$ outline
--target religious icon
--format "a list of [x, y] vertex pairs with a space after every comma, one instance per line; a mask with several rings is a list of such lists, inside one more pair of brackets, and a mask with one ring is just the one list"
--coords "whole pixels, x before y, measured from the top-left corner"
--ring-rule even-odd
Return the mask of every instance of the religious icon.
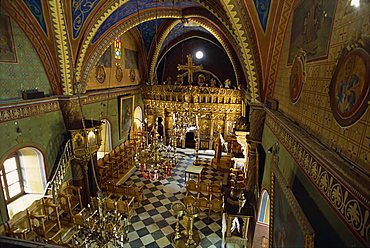
[[299, 50], [299, 51], [294, 60], [291, 72], [289, 84], [290, 97], [292, 102], [295, 103], [297, 102], [300, 96], [303, 86], [305, 79], [305, 66], [304, 68], [305, 53], [303, 50]]
[[136, 78], [135, 71], [134, 69], [130, 69], [129, 73], [129, 77], [131, 82], [134, 82]]
[[106, 75], [105, 70], [103, 65], [98, 65], [100, 66], [97, 66], [96, 70], [95, 77], [98, 82], [102, 84], [102, 82], [103, 84], [106, 78]]
[[122, 69], [119, 63], [118, 65], [117, 63], [116, 68], [115, 76], [118, 82], [122, 82], [121, 81], [123, 77], [123, 74]]
[[198, 77], [198, 84], [199, 86], [203, 86], [205, 83], [205, 79], [206, 79], [204, 75], [205, 74], [199, 74]]
[[224, 88], [225, 88], [229, 89], [231, 86], [231, 80], [230, 79], [226, 79], [224, 83]]
[[176, 78], [175, 86], [176, 85], [182, 85], [183, 83], [183, 76], [180, 74], [178, 74]]
[[342, 126], [347, 126], [352, 124], [358, 120], [363, 115], [367, 108], [370, 96], [369, 91], [370, 91], [369, 86], [370, 62], [369, 47], [365, 48], [359, 47], [349, 51], [345, 47], [343, 51], [333, 75], [329, 90], [330, 94], [330, 101], [333, 114], [337, 122]]

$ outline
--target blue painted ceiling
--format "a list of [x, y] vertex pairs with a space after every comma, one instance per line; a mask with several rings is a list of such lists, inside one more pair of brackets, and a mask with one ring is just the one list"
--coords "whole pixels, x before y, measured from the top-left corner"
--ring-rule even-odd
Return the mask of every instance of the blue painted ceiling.
[[167, 36], [161, 48], [160, 52], [173, 40], [180, 36], [181, 36], [186, 33], [192, 31], [198, 31], [210, 34], [207, 30], [200, 26], [184, 26], [183, 23], [179, 23], [173, 28]]
[[144, 10], [148, 9], [163, 8], [167, 7], [168, 8], [183, 8], [196, 6], [200, 6], [200, 4], [196, 2], [192, 1], [172, 2], [173, 1], [167, 2], [158, 2], [155, 0], [131, 0], [124, 4], [111, 14], [103, 23], [98, 30], [93, 38], [92, 43], [94, 43], [112, 26], [121, 20], [131, 15]]
[[95, 7], [99, 2], [99, 0], [73, 0], [72, 3], [72, 24], [73, 38], [77, 38], [82, 28], [84, 23], [89, 15]]
[[156, 19], [158, 20], [153, 20], [142, 23], [137, 26], [139, 30], [141, 33], [146, 49], [147, 52], [149, 52], [150, 46], [155, 35], [156, 31], [163, 22], [166, 19]]
[[44, 17], [43, 10], [41, 2], [41, 0], [24, 0], [24, 2], [27, 6], [39, 24], [44, 31], [46, 35], [48, 34]]

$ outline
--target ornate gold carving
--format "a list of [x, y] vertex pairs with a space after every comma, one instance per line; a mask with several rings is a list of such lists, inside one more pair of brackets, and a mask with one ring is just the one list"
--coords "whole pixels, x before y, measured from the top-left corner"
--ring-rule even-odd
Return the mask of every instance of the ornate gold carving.
[[225, 0], [220, 2], [222, 2], [227, 13], [233, 26], [235, 35], [236, 35], [238, 43], [240, 46], [244, 64], [247, 69], [248, 80], [249, 84], [249, 88], [251, 96], [251, 102], [258, 102], [259, 95], [258, 92], [258, 84], [257, 79], [253, 57], [251, 53], [251, 49], [249, 47], [248, 40], [244, 27], [240, 22], [240, 19], [236, 10], [233, 0]]
[[59, 104], [57, 99], [51, 99], [53, 100], [39, 102], [35, 102], [9, 107], [0, 107], [0, 123], [18, 119], [29, 117], [37, 115], [43, 114], [60, 110]]
[[63, 9], [61, 1], [55, 0], [49, 0], [50, 12], [53, 19], [55, 37], [58, 50], [59, 63], [61, 75], [61, 81], [63, 93], [65, 95], [72, 95], [73, 91], [71, 75], [70, 57], [69, 50], [69, 44], [67, 40], [67, 34]]
[[[321, 194], [346, 224], [366, 246], [370, 241], [369, 231], [370, 225], [369, 215], [370, 211], [370, 201], [367, 195], [358, 191], [353, 182], [351, 185], [347, 182], [343, 181], [344, 174], [339, 175], [327, 163], [331, 162], [318, 157], [314, 152], [312, 146], [302, 143], [296, 136], [296, 132], [285, 126], [284, 122], [271, 112], [267, 110], [266, 124], [277, 137], [294, 159], [302, 170]], [[351, 177], [347, 175], [348, 180]]]

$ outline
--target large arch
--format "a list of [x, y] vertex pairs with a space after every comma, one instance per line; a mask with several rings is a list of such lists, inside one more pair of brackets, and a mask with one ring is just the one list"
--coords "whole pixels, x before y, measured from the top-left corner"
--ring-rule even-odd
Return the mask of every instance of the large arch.
[[[222, 18], [206, 13], [205, 9], [193, 8], [189, 8], [185, 11], [180, 9], [165, 9], [155, 10], [151, 9], [140, 12], [140, 18], [136, 13], [122, 20], [118, 21], [114, 26], [110, 27], [95, 44], [83, 45], [78, 58], [76, 66], [77, 78], [79, 80], [85, 81], [88, 74], [103, 53], [110, 44], [114, 37], [117, 37], [122, 34], [141, 23], [146, 21], [153, 20], [157, 18], [168, 18], [181, 19], [185, 18], [190, 19], [197, 19], [198, 23], [205, 25], [206, 22], [213, 23], [215, 27], [222, 26], [220, 27], [226, 30], [217, 30], [213, 27], [209, 26], [205, 26], [220, 42], [228, 53], [228, 55], [233, 64], [235, 64], [235, 59], [230, 54], [230, 49], [232, 48], [225, 47], [225, 42], [220, 39], [220, 37], [228, 37], [230, 44], [234, 44], [232, 49], [236, 49], [235, 53], [239, 56], [237, 60], [243, 65], [242, 67], [244, 76], [248, 81], [249, 87], [252, 94], [252, 101], [257, 100], [258, 95], [256, 90], [253, 89], [257, 87], [259, 75], [254, 64], [254, 56], [252, 56], [250, 49], [241, 49], [240, 42], [232, 33], [232, 31]], [[150, 70], [151, 70], [150, 74], [153, 75], [154, 67], [156, 60], [155, 56], [152, 57], [155, 59], [151, 59]], [[96, 33], [97, 27], [94, 32], [89, 33], [90, 38], [86, 37], [91, 43], [92, 36]], [[249, 41], [248, 37], [241, 40], [245, 43]], [[246, 62], [249, 66], [244, 66]]]

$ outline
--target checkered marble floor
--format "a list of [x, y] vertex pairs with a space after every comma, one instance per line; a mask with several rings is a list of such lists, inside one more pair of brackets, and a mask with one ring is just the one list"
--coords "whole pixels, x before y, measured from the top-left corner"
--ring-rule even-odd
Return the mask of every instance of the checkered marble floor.
[[[186, 167], [194, 161], [194, 155], [184, 154], [178, 152], [178, 163], [172, 171], [172, 175], [166, 179], [160, 181], [152, 182], [146, 178], [145, 180], [138, 169], [124, 184], [129, 184], [133, 183], [139, 186], [144, 185], [143, 191], [144, 195], [144, 199], [141, 206], [135, 209], [136, 213], [132, 219], [132, 224], [128, 235], [129, 240], [123, 247], [134, 247], [132, 248], [147, 247], [153, 248], [173, 247], [171, 237], [175, 230], [176, 218], [171, 210], [172, 203], [183, 200], [185, 192], [185, 184], [184, 180]], [[222, 241], [222, 235], [221, 231], [222, 221], [221, 214], [212, 214], [208, 217], [204, 211], [194, 220], [194, 227], [199, 231], [201, 242], [198, 247], [221, 247]], [[206, 172], [205, 179], [212, 181], [222, 181], [224, 176], [222, 172], [216, 171], [210, 166], [211, 161], [211, 157], [204, 156], [200, 156], [200, 161]], [[181, 225], [180, 230], [184, 230]]]

